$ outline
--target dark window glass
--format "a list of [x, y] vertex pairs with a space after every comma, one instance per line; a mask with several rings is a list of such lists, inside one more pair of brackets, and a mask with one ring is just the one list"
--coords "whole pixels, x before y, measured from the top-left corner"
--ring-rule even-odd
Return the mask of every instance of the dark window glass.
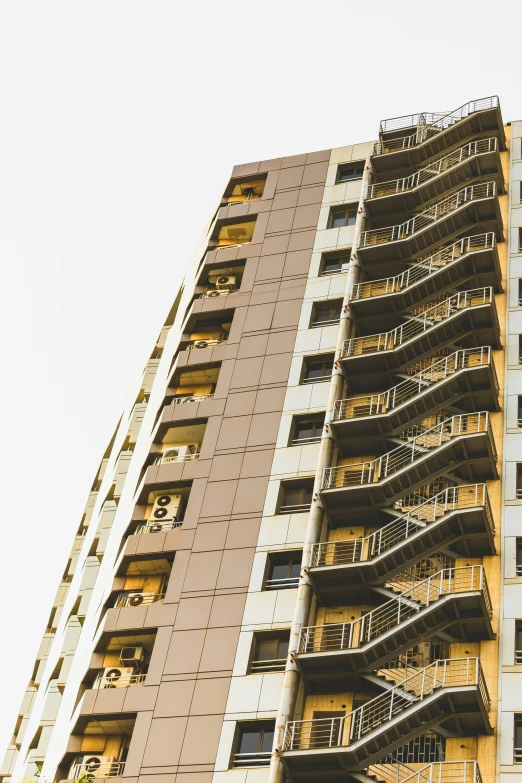
[[519, 395], [518, 398], [517, 422], [517, 426], [518, 428], [522, 428], [522, 395]]
[[518, 252], [522, 252], [522, 228], [519, 228], [519, 235], [518, 248]]
[[515, 628], [515, 664], [522, 664], [522, 620], [517, 620]]
[[268, 721], [261, 723], [247, 723], [239, 726], [237, 749], [233, 759], [233, 767], [252, 767], [267, 766], [270, 764], [270, 760], [274, 736], [275, 721]]
[[357, 213], [356, 208], [343, 208], [345, 209], [332, 210], [330, 220], [330, 228], [340, 228], [355, 225]]
[[340, 319], [342, 310], [342, 300], [336, 300], [334, 301], [317, 303], [314, 308], [311, 326], [314, 327], [330, 324], [338, 323]]
[[305, 360], [305, 366], [303, 378], [304, 382], [329, 379], [331, 377], [333, 368], [333, 355], [329, 355], [318, 358], [310, 358]]
[[271, 555], [269, 561], [268, 576], [265, 582], [265, 590], [296, 588], [298, 584], [301, 569], [302, 555], [302, 551], [292, 552]]
[[522, 763], [522, 715], [515, 715], [514, 718], [515, 722], [514, 741], [514, 764], [518, 764]]
[[349, 261], [349, 257], [348, 253], [343, 255], [325, 255], [323, 258], [322, 271], [321, 275], [327, 275], [340, 273], [345, 271], [348, 269]]
[[522, 463], [516, 463], [516, 495], [517, 499], [522, 499]]
[[324, 414], [311, 418], [310, 417], [300, 418], [296, 417], [294, 424], [293, 433], [291, 444], [294, 445], [317, 442], [321, 439], [322, 430], [324, 425]]
[[296, 486], [293, 481], [289, 484], [283, 484], [282, 491], [282, 498], [280, 506], [280, 513], [297, 513], [309, 510], [311, 504], [313, 493], [313, 484], [312, 480], [309, 484], [299, 485]]
[[338, 175], [337, 182], [345, 182], [362, 179], [364, 168], [364, 162], [360, 161], [362, 162], [348, 164], [339, 166]]

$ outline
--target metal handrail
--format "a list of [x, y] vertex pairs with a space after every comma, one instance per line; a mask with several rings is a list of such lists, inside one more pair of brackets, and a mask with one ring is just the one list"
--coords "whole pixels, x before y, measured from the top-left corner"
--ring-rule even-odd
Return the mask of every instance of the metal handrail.
[[383, 780], [387, 783], [483, 783], [477, 761], [444, 761], [442, 762], [432, 762], [416, 770], [402, 762], [386, 764], [378, 762], [370, 765], [365, 773], [372, 776], [379, 780]]
[[413, 535], [430, 524], [440, 520], [454, 511], [474, 508], [485, 507], [491, 532], [494, 535], [494, 525], [486, 485], [482, 483], [450, 487], [437, 494], [368, 536], [353, 539], [318, 543], [312, 546], [311, 567], [334, 566], [355, 563], [367, 562], [396, 545], [407, 540]]
[[284, 589], [297, 588], [299, 581], [299, 577], [289, 577], [285, 578], [281, 578], [267, 579], [265, 582], [265, 590], [271, 590]]
[[279, 659], [253, 660], [250, 665], [250, 670], [252, 673], [269, 672], [277, 672], [284, 671], [286, 666], [286, 658], [279, 658]]
[[142, 683], [146, 677], [146, 673], [140, 674], [128, 674], [122, 675], [116, 679], [109, 677], [99, 677], [95, 682], [93, 687], [96, 689], [101, 689], [121, 687], [129, 687], [130, 685]]
[[498, 141], [496, 137], [473, 141], [433, 161], [428, 165], [408, 176], [394, 180], [374, 183], [367, 187], [366, 199], [378, 198], [411, 190], [449, 170], [459, 165], [464, 161], [477, 155], [498, 150]]
[[492, 303], [494, 299], [493, 287], [490, 286], [478, 289], [461, 291], [436, 304], [415, 316], [407, 320], [399, 326], [388, 332], [348, 339], [343, 343], [342, 352], [343, 358], [394, 350], [398, 346], [412, 339], [452, 317], [465, 308], [477, 307]]
[[133, 599], [136, 598], [137, 591], [126, 591], [118, 596], [115, 606], [115, 608], [129, 607], [144, 605], [148, 605], [157, 602], [165, 597], [165, 593], [138, 593], [141, 599], [138, 603], [133, 603]]
[[490, 701], [479, 657], [438, 660], [405, 679], [400, 685], [374, 698], [342, 717], [330, 718], [318, 718], [309, 720], [291, 721], [286, 724], [283, 746], [284, 751], [346, 746], [356, 742], [376, 729], [391, 721], [398, 715], [442, 688], [455, 687], [478, 686], [486, 711], [490, 709]]
[[415, 134], [400, 138], [387, 141], [379, 141], [374, 146], [372, 155], [378, 155], [409, 148], [417, 145], [445, 130], [461, 120], [476, 112], [498, 107], [499, 103], [498, 95], [468, 102], [454, 111], [447, 113], [422, 113], [402, 116], [381, 121], [380, 126], [380, 134], [415, 126], [417, 130]]
[[492, 181], [465, 187], [450, 196], [418, 213], [403, 223], [398, 225], [365, 231], [361, 235], [359, 247], [366, 247], [400, 240], [413, 234], [443, 217], [456, 211], [464, 204], [496, 195], [497, 191], [496, 183]]
[[193, 395], [188, 397], [184, 397], [174, 398], [171, 403], [173, 405], [181, 404], [191, 402], [198, 402], [205, 399], [210, 399], [214, 397], [214, 393], [209, 393], [211, 394]]
[[395, 597], [354, 621], [303, 627], [300, 632], [297, 654], [329, 652], [359, 648], [385, 633], [395, 629], [398, 625], [416, 614], [423, 608], [432, 604], [445, 595], [465, 592], [478, 591], [482, 592], [487, 611], [491, 618], [492, 605], [483, 565], [473, 565], [454, 568], [445, 568], [430, 576], [421, 580], [409, 575], [400, 575], [401, 579], [407, 578], [409, 584]]
[[489, 412], [472, 413], [456, 415], [441, 422], [434, 427], [413, 437], [409, 442], [403, 444], [375, 459], [349, 465], [336, 466], [324, 469], [323, 473], [322, 490], [351, 487], [376, 483], [395, 473], [455, 438], [465, 435], [470, 435], [488, 431], [489, 427]]
[[419, 258], [417, 263], [397, 276], [359, 283], [352, 288], [352, 300], [358, 300], [393, 294], [408, 289], [422, 280], [436, 273], [441, 269], [460, 259], [467, 254], [495, 247], [496, 241], [494, 232], [489, 232], [464, 238], [431, 254]]
[[113, 761], [111, 762], [101, 762], [94, 771], [91, 765], [87, 763], [75, 764], [71, 770], [71, 780], [77, 780], [82, 777], [85, 776], [89, 778], [99, 778], [118, 777], [124, 774], [125, 762], [117, 761]]
[[224, 338], [218, 339], [212, 339], [202, 338], [194, 341], [187, 346], [186, 350], [190, 350], [199, 349], [204, 346], [199, 345], [204, 342], [207, 345], [203, 347], [213, 347], [219, 344], [221, 344], [228, 341]]
[[[447, 378], [470, 368], [488, 366], [493, 367], [490, 345], [478, 348], [464, 349], [455, 352], [435, 362], [409, 378], [383, 392], [366, 395], [358, 395], [336, 401], [334, 405], [333, 421], [349, 420], [388, 413]], [[495, 385], [498, 390], [498, 382], [495, 375]]]
[[233, 757], [233, 767], [264, 767], [270, 765], [271, 755], [271, 751], [261, 751], [253, 753], [235, 753]]

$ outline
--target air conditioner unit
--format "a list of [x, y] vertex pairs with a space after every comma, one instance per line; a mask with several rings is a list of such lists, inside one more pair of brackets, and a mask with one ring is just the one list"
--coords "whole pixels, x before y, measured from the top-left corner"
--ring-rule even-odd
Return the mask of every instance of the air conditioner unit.
[[149, 593], [145, 593], [136, 591], [128, 592], [125, 597], [125, 601], [127, 605], [134, 607], [139, 606], [143, 603], [145, 596], [149, 595]]
[[72, 779], [80, 777], [83, 775], [96, 778], [98, 777], [103, 778], [108, 777], [108, 771], [111, 768], [106, 765], [112, 765], [115, 761], [114, 757], [91, 754], [84, 754], [77, 757], [71, 768], [70, 775]]
[[127, 647], [122, 647], [119, 658], [121, 663], [126, 666], [134, 666], [142, 664], [144, 660], [144, 651], [143, 647], [139, 646], [131, 646]]
[[181, 508], [182, 498], [182, 494], [162, 494], [157, 496], [156, 495], [151, 515], [149, 519], [149, 524], [154, 522], [163, 523], [176, 520]]
[[215, 284], [217, 289], [230, 289], [235, 287], [237, 280], [236, 276], [230, 275], [220, 275], [216, 280]]
[[109, 680], [112, 687], [125, 687], [129, 685], [129, 677], [135, 673], [134, 667], [107, 667], [102, 673], [100, 679], [106, 680], [104, 684], [106, 688]]

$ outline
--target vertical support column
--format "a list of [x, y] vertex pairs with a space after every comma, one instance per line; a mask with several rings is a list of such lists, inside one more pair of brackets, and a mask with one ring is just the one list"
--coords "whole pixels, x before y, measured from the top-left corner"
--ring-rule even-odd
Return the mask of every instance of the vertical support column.
[[341, 363], [344, 342], [350, 337], [353, 329], [353, 318], [350, 306], [353, 288], [360, 280], [360, 265], [357, 252], [361, 234], [366, 224], [366, 215], [364, 202], [371, 174], [370, 153], [366, 160], [363, 177], [357, 217], [339, 328], [330, 388], [314, 484], [313, 495], [303, 551], [302, 567], [290, 635], [289, 648], [279, 708], [275, 728], [274, 742], [269, 774], [269, 783], [281, 783], [284, 779], [284, 770], [280, 755], [283, 745], [286, 722], [293, 717], [299, 686], [299, 673], [295, 662], [301, 628], [307, 624], [313, 599], [313, 592], [308, 573], [311, 562], [313, 545], [320, 542], [323, 527], [324, 513], [320, 493], [324, 468], [331, 467], [335, 445], [330, 423], [333, 417], [335, 402], [343, 397], [344, 378]]

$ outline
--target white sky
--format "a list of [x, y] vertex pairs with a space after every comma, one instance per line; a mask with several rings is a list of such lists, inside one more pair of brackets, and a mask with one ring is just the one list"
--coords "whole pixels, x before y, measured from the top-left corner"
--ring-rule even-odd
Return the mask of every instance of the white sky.
[[98, 462], [173, 300], [188, 260], [235, 163], [340, 146], [377, 137], [379, 119], [416, 111], [451, 110], [472, 99], [499, 93], [505, 122], [521, 118], [520, 71], [520, 5], [513, 0], [498, 7], [506, 14], [495, 19], [491, 2], [374, 2], [287, 0], [196, 2], [113, 0], [0, 0], [0, 256], [2, 267], [0, 322], [3, 380], [0, 385], [3, 531], [0, 667], [1, 676], [0, 757], [6, 748], [52, 603]]

